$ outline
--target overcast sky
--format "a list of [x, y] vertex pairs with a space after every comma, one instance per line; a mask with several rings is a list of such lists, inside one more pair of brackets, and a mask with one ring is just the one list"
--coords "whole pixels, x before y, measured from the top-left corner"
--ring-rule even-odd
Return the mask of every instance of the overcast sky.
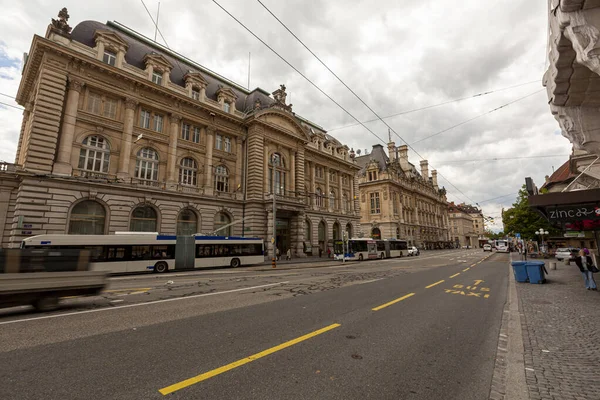
[[[447, 188], [449, 201], [480, 203], [485, 215], [495, 217], [494, 231], [501, 228], [500, 210], [513, 202], [527, 175], [541, 187], [545, 177], [568, 159], [571, 149], [551, 114], [541, 85], [547, 40], [547, 0], [504, 0], [500, 2], [465, 0], [458, 3], [439, 0], [380, 0], [376, 4], [371, 1], [313, 0], [261, 0], [283, 22], [375, 111], [382, 117], [466, 97], [471, 98], [386, 119], [397, 134], [391, 134], [397, 145], [407, 142], [440, 173], [439, 184]], [[276, 56], [210, 0], [163, 0], [160, 4], [159, 28], [172, 49], [246, 87], [248, 78], [248, 52], [251, 56], [250, 85], [272, 92], [284, 83], [295, 112], [323, 127], [342, 142], [355, 149], [369, 150], [381, 141], [360, 125], [341, 129], [337, 128], [353, 124], [354, 120]], [[0, 0], [0, 92], [13, 97], [18, 90], [23, 53], [28, 52], [34, 34], [44, 35], [48, 24], [64, 5], [69, 9], [71, 27], [84, 20], [117, 21], [149, 37], [154, 37], [153, 24], [140, 0], [68, 1]], [[321, 65], [256, 0], [218, 0], [220, 4], [362, 122], [376, 117]], [[22, 117], [20, 110], [0, 105], [0, 160], [13, 161]], [[365, 124], [387, 143], [388, 129], [381, 121]], [[472, 121], [428, 139], [421, 139], [476, 117]], [[158, 0], [144, 0], [151, 13], [156, 14]], [[511, 160], [492, 160], [496, 158], [544, 156], [552, 157]], [[420, 157], [411, 150], [408, 159], [418, 167]], [[10, 97], [0, 96], [3, 103], [17, 105]], [[529, 95], [528, 97], [495, 111], [490, 111]], [[496, 92], [482, 96], [472, 96], [489, 91]]]

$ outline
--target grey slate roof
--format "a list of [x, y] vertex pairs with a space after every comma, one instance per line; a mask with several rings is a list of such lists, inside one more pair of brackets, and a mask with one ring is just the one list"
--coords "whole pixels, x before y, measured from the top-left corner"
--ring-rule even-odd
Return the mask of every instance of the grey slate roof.
[[171, 82], [185, 88], [185, 82], [183, 77], [189, 70], [201, 73], [208, 83], [206, 90], [206, 96], [213, 100], [217, 100], [216, 93], [220, 86], [232, 89], [238, 97], [236, 104], [236, 109], [242, 111], [253, 107], [256, 99], [260, 99], [263, 107], [270, 105], [275, 101], [264, 90], [257, 88], [251, 91], [246, 90], [236, 86], [233, 82], [229, 82], [224, 78], [215, 73], [192, 62], [186, 62], [183, 56], [163, 48], [159, 45], [142, 39], [140, 33], [138, 38], [121, 28], [119, 24], [109, 22], [105, 24], [90, 20], [81, 22], [72, 30], [71, 39], [90, 47], [95, 47], [94, 34], [96, 30], [106, 30], [115, 33], [129, 45], [125, 58], [125, 62], [140, 69], [145, 69], [144, 57], [148, 54], [153, 52], [162, 55], [174, 66], [170, 75]]
[[[366, 172], [366, 167], [373, 159], [377, 162], [379, 166], [379, 171], [385, 171], [387, 167], [390, 160], [384, 148], [381, 144], [374, 145], [370, 154], [361, 156], [355, 157], [356, 163], [362, 168], [359, 172], [360, 175], [364, 175]], [[422, 176], [413, 164], [409, 162], [409, 165], [414, 176]]]

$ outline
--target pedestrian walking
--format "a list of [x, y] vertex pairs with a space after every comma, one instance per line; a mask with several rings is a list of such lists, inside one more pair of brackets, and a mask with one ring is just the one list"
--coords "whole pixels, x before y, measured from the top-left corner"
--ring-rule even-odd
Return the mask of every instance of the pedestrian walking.
[[276, 260], [279, 261], [280, 259], [280, 252], [279, 248], [276, 248]]
[[319, 258], [323, 257], [322, 256], [322, 253], [323, 251], [321, 247], [319, 247], [318, 254], [319, 254]]
[[597, 290], [597, 286], [593, 276], [593, 273], [598, 271], [597, 267], [594, 265], [588, 249], [584, 248], [579, 251], [579, 256], [575, 258], [575, 262], [578, 267], [584, 278], [585, 286], [587, 290]]
[[286, 260], [291, 260], [291, 248], [288, 248], [286, 255]]

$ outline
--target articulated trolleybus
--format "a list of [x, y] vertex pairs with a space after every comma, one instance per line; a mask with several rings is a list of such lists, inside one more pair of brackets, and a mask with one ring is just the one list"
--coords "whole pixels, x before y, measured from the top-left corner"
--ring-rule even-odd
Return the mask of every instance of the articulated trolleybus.
[[506, 253], [510, 252], [509, 243], [507, 240], [496, 240], [495, 245], [497, 252], [506, 252]]
[[342, 260], [342, 256], [346, 260], [357, 260], [362, 261], [368, 259], [378, 259], [402, 257], [408, 254], [408, 244], [406, 240], [388, 239], [382, 240], [366, 238], [360, 238], [358, 239], [349, 239], [346, 244], [340, 240], [334, 241], [334, 251], [335, 259]]
[[264, 244], [261, 238], [211, 236], [187, 236], [162, 235], [155, 233], [136, 233], [125, 232], [112, 235], [39, 235], [26, 238], [22, 241], [22, 248], [67, 249], [87, 249], [91, 251], [91, 270], [108, 272], [113, 274], [152, 271], [161, 273], [176, 269], [176, 258], [178, 267], [185, 269], [250, 265], [264, 262]]

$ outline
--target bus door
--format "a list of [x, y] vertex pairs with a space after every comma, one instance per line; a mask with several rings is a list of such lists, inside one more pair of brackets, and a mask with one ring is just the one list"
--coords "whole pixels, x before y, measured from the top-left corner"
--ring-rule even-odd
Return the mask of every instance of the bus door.
[[184, 269], [193, 269], [195, 266], [195, 236], [176, 236], [175, 261], [175, 269], [179, 270]]
[[377, 259], [378, 257], [378, 253], [377, 242], [375, 241], [370, 241], [367, 243], [368, 257], [370, 259]]

